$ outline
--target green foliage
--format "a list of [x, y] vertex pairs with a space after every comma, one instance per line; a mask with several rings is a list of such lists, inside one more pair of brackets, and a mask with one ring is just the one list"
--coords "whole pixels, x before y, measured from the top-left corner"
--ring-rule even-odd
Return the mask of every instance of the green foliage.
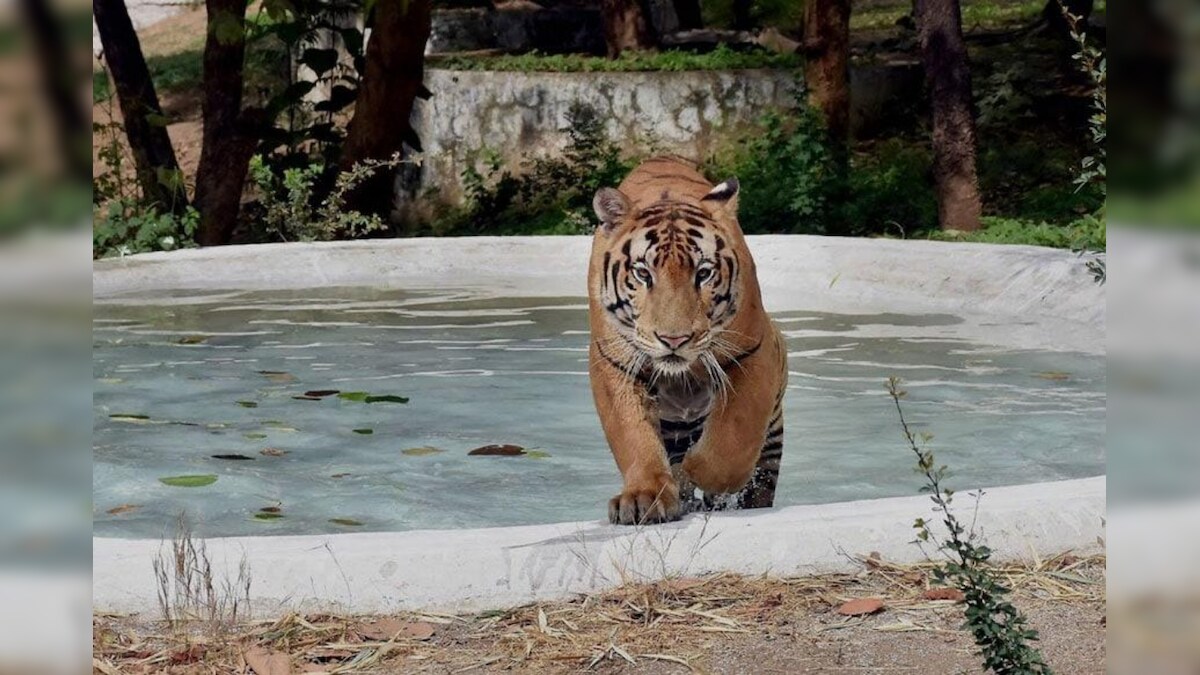
[[357, 238], [385, 229], [385, 224], [378, 215], [366, 214], [347, 208], [345, 197], [379, 169], [393, 169], [403, 163], [398, 154], [387, 160], [366, 160], [358, 163], [351, 170], [338, 173], [326, 195], [317, 185], [328, 173], [325, 165], [316, 162], [306, 167], [290, 168], [276, 173], [259, 154], [252, 158], [250, 166], [251, 179], [259, 190], [260, 200], [257, 206], [260, 216], [256, 220], [261, 223], [269, 236], [285, 241], [325, 241], [347, 238]]
[[[803, 17], [804, 3], [793, 0], [750, 0], [749, 17], [752, 23], [757, 26], [772, 26], [784, 29], [801, 26]], [[735, 0], [701, 0], [701, 7], [705, 27], [733, 28], [735, 15], [734, 8]]]
[[900, 389], [900, 380], [893, 377], [888, 379], [887, 390], [895, 405], [905, 439], [917, 458], [916, 471], [926, 479], [921, 491], [929, 495], [944, 531], [935, 532], [931, 523], [918, 517], [914, 524], [918, 545], [932, 544], [945, 559], [933, 572], [934, 579], [940, 583], [950, 584], [963, 592], [966, 606], [964, 628], [971, 633], [983, 659], [983, 668], [999, 675], [1049, 675], [1052, 671], [1042, 655], [1031, 643], [1038, 639], [1038, 632], [1030, 627], [1026, 618], [1007, 598], [1012, 590], [1001, 583], [1001, 576], [989, 566], [992, 550], [978, 541], [977, 533], [963, 524], [951, 510], [954, 492], [942, 485], [949, 475], [948, 466], [938, 465], [933, 452], [922, 447], [932, 439], [932, 435], [913, 433], [905, 419], [900, 401], [907, 393]]
[[135, 201], [111, 200], [94, 213], [93, 232], [93, 254], [96, 258], [195, 247], [194, 236], [199, 223], [199, 214], [189, 206], [182, 215], [163, 212]]
[[715, 183], [732, 175], [738, 177], [742, 187], [739, 196], [739, 222], [746, 233], [795, 233], [822, 234], [830, 230], [832, 198], [837, 188], [838, 172], [822, 119], [816, 111], [801, 103], [790, 113], [768, 112], [743, 143], [735, 147], [724, 157], [714, 157], [704, 170]]
[[799, 56], [788, 54], [779, 54], [763, 50], [737, 51], [721, 44], [713, 51], [700, 53], [677, 50], [665, 50], [657, 52], [626, 52], [616, 59], [576, 54], [563, 54], [549, 55], [536, 52], [514, 55], [483, 56], [479, 55], [458, 55], [430, 58], [429, 67], [475, 71], [556, 72], [612, 72], [717, 70], [769, 68], [784, 69], [798, 67], [803, 63]]
[[931, 187], [931, 170], [932, 160], [929, 150], [923, 145], [898, 139], [889, 139], [855, 152], [851, 157], [846, 201], [841, 206], [843, 232], [854, 235], [884, 234], [891, 236], [907, 236], [912, 233], [926, 230], [937, 225], [937, 202]]
[[983, 229], [973, 232], [948, 232], [936, 231], [930, 233], [931, 238], [956, 241], [1043, 246], [1084, 251], [1106, 251], [1106, 224], [1102, 214], [1089, 214], [1065, 225], [1059, 225], [1013, 218], [986, 216], [982, 219]]
[[1092, 111], [1088, 123], [1091, 143], [1094, 149], [1094, 154], [1088, 155], [1082, 160], [1080, 173], [1076, 179], [1076, 184], [1081, 188], [1092, 185], [1098, 186], [1103, 193], [1106, 183], [1106, 152], [1105, 148], [1107, 113], [1106, 97], [1107, 73], [1106, 57], [1101, 50], [1088, 41], [1083, 22], [1081, 18], [1070, 13], [1060, 0], [1059, 3], [1070, 30], [1071, 37], [1078, 51], [1072, 56], [1092, 86]]
[[622, 156], [618, 147], [606, 139], [602, 121], [594, 108], [576, 103], [566, 114], [568, 143], [561, 156], [527, 159], [518, 174], [504, 168], [499, 157], [494, 154], [484, 157], [485, 169], [481, 172], [471, 168], [464, 171], [463, 179], [467, 194], [466, 206], [434, 222], [431, 228], [435, 234], [577, 234], [590, 232], [595, 223], [591, 205], [594, 194], [599, 188], [618, 184], [635, 164]]

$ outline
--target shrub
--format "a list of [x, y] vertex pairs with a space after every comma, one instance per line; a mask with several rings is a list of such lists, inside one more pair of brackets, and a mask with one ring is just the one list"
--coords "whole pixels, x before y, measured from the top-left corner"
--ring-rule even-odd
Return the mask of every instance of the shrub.
[[950, 583], [963, 592], [966, 606], [964, 628], [970, 631], [983, 659], [983, 667], [1000, 675], [1047, 675], [1052, 672], [1040, 652], [1030, 644], [1038, 639], [1037, 631], [1029, 627], [1027, 619], [1007, 598], [1011, 590], [1000, 582], [999, 577], [989, 566], [992, 552], [987, 546], [977, 543], [977, 533], [962, 524], [951, 510], [954, 492], [942, 484], [949, 474], [947, 466], [937, 466], [933, 452], [921, 446], [933, 439], [929, 434], [915, 435], [905, 419], [900, 401], [906, 396], [897, 378], [889, 378], [886, 388], [894, 403], [906, 442], [917, 458], [917, 471], [926, 481], [920, 492], [928, 493], [945, 531], [944, 538], [938, 542], [930, 523], [919, 517], [914, 523], [918, 545], [933, 543], [946, 560], [934, 569], [934, 579], [940, 583]]
[[166, 251], [195, 246], [194, 238], [200, 215], [189, 206], [180, 216], [138, 203], [122, 200], [112, 200], [98, 210], [98, 214], [94, 213], [93, 234], [93, 254], [96, 258], [156, 251]]
[[937, 205], [930, 181], [932, 159], [928, 149], [922, 145], [893, 139], [873, 145], [868, 152], [857, 152], [851, 157], [846, 201], [841, 205], [841, 217], [845, 233], [853, 235], [887, 234], [902, 237], [937, 225]]

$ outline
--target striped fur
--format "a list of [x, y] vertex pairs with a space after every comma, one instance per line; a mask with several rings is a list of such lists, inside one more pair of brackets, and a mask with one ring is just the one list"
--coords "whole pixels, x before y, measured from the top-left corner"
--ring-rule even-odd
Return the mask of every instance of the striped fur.
[[590, 373], [599, 416], [626, 485], [610, 504], [610, 520], [623, 523], [667, 520], [680, 515], [695, 485], [705, 492], [707, 504], [732, 502], [741, 508], [772, 505], [782, 453], [782, 397], [786, 382], [786, 354], [782, 337], [763, 310], [754, 265], [736, 218], [738, 184], [734, 178], [714, 187], [687, 163], [673, 158], [656, 158], [641, 165], [616, 189], [601, 189], [594, 202], [602, 223], [595, 233], [589, 275], [589, 311], [592, 333]]

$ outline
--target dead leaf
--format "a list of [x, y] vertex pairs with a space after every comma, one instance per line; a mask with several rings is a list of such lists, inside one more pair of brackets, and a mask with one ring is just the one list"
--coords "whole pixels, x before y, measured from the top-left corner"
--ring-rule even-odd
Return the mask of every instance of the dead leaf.
[[203, 645], [199, 644], [194, 644], [184, 648], [182, 648], [172, 653], [169, 658], [172, 663], [179, 664], [183, 664], [192, 663], [203, 660], [207, 652], [207, 648]]
[[111, 515], [119, 515], [131, 512], [141, 508], [141, 505], [135, 504], [123, 504], [107, 510], [107, 513]]
[[277, 448], [272, 447], [268, 447], [260, 451], [261, 455], [272, 457], [281, 457], [289, 453], [288, 451]]
[[251, 669], [258, 675], [290, 675], [292, 671], [290, 659], [286, 654], [257, 646], [252, 646], [245, 651], [243, 656]]
[[884, 610], [884, 604], [881, 598], [860, 598], [851, 600], [840, 606], [837, 613], [847, 616], [861, 616], [873, 614]]
[[926, 600], [932, 600], [936, 601], [945, 600], [951, 600], [957, 602], [962, 602], [965, 597], [961, 590], [953, 588], [929, 588], [922, 593], [921, 597]]
[[508, 444], [494, 444], [483, 446], [472, 450], [467, 454], [470, 456], [518, 456], [526, 454], [524, 448], [520, 446]]

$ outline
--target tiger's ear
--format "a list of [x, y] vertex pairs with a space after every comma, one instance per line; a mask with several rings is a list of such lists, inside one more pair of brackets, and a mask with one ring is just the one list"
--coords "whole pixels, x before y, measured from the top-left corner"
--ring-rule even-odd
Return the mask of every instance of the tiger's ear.
[[715, 186], [701, 201], [715, 214], [727, 215], [736, 218], [739, 187], [739, 182], [736, 177], [732, 177]]
[[617, 189], [605, 187], [598, 190], [593, 198], [593, 208], [605, 231], [610, 232], [630, 213], [630, 203], [627, 197]]

